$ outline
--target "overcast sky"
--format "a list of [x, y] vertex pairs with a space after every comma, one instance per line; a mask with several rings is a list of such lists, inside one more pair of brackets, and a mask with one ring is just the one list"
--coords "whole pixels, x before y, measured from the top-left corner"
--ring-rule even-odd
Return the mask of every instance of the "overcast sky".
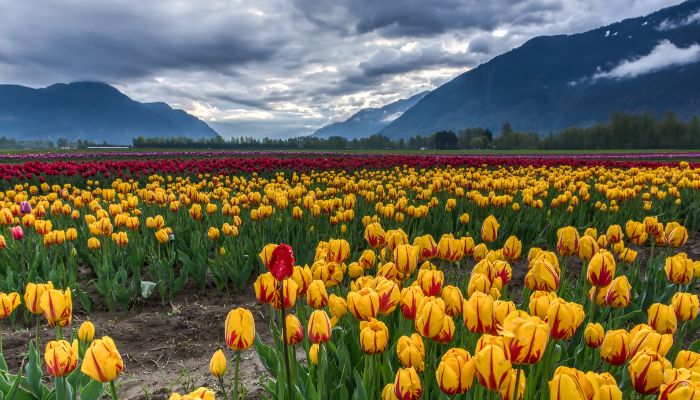
[[213, 0], [0, 0], [0, 82], [42, 87], [59, 81], [98, 80], [112, 84], [138, 101], [163, 101], [188, 111], [212, 124], [223, 135], [289, 136], [311, 132], [330, 122], [345, 119], [361, 108], [379, 106], [437, 86], [503, 52], [513, 48], [538, 35], [580, 32], [626, 18], [644, 15], [681, 1], [655, 0]]

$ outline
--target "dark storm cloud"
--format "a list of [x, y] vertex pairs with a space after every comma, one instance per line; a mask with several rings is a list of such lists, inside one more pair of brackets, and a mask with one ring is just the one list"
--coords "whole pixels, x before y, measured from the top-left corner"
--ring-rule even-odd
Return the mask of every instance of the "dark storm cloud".
[[433, 88], [503, 52], [513, 48], [538, 35], [578, 32], [625, 18], [645, 14], [670, 4], [665, 0], [293, 0], [0, 0], [0, 82], [44, 86], [57, 82], [84, 80], [107, 81], [138, 101], [165, 101], [218, 125], [224, 135], [248, 134], [273, 135], [308, 133], [330, 121], [343, 119], [364, 107], [376, 107]]

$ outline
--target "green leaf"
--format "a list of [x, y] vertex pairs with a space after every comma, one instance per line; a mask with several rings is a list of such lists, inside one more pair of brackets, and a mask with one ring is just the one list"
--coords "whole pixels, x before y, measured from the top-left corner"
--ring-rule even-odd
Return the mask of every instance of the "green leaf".
[[357, 370], [355, 370], [354, 373], [356, 387], [352, 398], [354, 400], [368, 400], [368, 397], [363, 383], [362, 378]]
[[29, 350], [29, 359], [25, 368], [28, 390], [37, 398], [42, 398], [42, 382], [43, 374], [41, 368], [41, 360], [36, 349], [36, 344], [34, 341], [30, 341]]
[[100, 382], [94, 380], [90, 380], [88, 384], [84, 386], [80, 392], [80, 400], [98, 400], [103, 393], [104, 385]]
[[700, 352], [700, 339], [699, 339], [690, 344], [690, 345], [688, 349], [691, 351], [696, 352]]
[[256, 333], [254, 341], [254, 346], [263, 364], [266, 368], [272, 375], [276, 375], [277, 370], [278, 358], [275, 350], [271, 347], [263, 343], [260, 338], [258, 334]]

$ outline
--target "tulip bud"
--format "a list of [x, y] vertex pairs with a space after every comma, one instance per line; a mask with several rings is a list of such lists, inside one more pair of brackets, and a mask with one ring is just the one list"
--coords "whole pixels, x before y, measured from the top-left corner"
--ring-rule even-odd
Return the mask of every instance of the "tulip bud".
[[110, 337], [105, 336], [100, 339], [94, 340], [86, 351], [82, 364], [81, 372], [87, 375], [94, 380], [100, 382], [104, 383], [113, 381], [124, 369], [124, 365], [121, 357], [113, 341]]
[[445, 304], [442, 299], [433, 297], [424, 297], [418, 305], [415, 322], [416, 331], [424, 337], [429, 338], [433, 338], [437, 336], [443, 328], [445, 315]]
[[422, 388], [420, 379], [415, 369], [411, 367], [398, 370], [394, 382], [394, 395], [401, 400], [419, 400], [422, 394]]
[[64, 377], [73, 371], [77, 367], [78, 359], [78, 355], [77, 342], [75, 347], [65, 340], [60, 340], [56, 341], [51, 341], [46, 345], [44, 357], [48, 374], [55, 377]]
[[486, 294], [480, 292], [476, 292], [463, 304], [463, 317], [465, 326], [473, 333], [489, 333], [493, 332], [495, 328], [494, 313], [494, 301], [492, 297]]
[[385, 233], [381, 226], [378, 222], [374, 222], [365, 226], [364, 239], [369, 243], [372, 248], [378, 248], [383, 246], [386, 242]]
[[664, 334], [668, 333], [672, 334], [675, 333], [677, 326], [677, 319], [673, 307], [671, 306], [659, 303], [653, 303], [650, 307], [647, 313], [648, 315], [648, 324], [659, 333]]
[[604, 329], [601, 324], [597, 323], [588, 323], [584, 331], [584, 338], [586, 343], [588, 347], [595, 348], [599, 347], [602, 343], [605, 335]]
[[307, 330], [307, 334], [310, 341], [315, 344], [321, 344], [329, 341], [331, 337], [331, 326], [329, 318], [327, 314], [324, 310], [316, 310], [310, 315]]
[[481, 236], [483, 241], [489, 243], [496, 241], [498, 232], [500, 225], [496, 219], [493, 215], [489, 215], [482, 223], [481, 232]]
[[352, 291], [347, 294], [347, 301], [348, 307], [353, 316], [359, 320], [369, 320], [372, 318], [376, 318], [379, 310], [379, 296], [376, 291], [369, 287], [365, 287], [358, 291]]
[[631, 298], [631, 286], [626, 276], [622, 275], [614, 279], [607, 288], [599, 289], [605, 296], [605, 304], [614, 308], [625, 308], [630, 304]]
[[330, 312], [332, 316], [339, 319], [344, 316], [347, 312], [347, 305], [346, 301], [342, 297], [331, 294], [328, 300], [328, 307]]
[[665, 235], [666, 242], [671, 246], [677, 248], [683, 246], [687, 242], [688, 238], [688, 232], [686, 228], [682, 226], [678, 226], [673, 228], [668, 232]]
[[[40, 300], [40, 307], [43, 312], [46, 319], [50, 326], [59, 326], [64, 327], [70, 324], [72, 319], [72, 305], [71, 290], [67, 288], [64, 292], [54, 289], [44, 291]], [[19, 304], [19, 299], [17, 299], [17, 304]]]
[[684, 368], [700, 374], [700, 353], [695, 352], [687, 350], [680, 350], [675, 359], [674, 364], [674, 368]]
[[600, 349], [600, 356], [602, 360], [612, 365], [619, 366], [624, 364], [627, 360], [629, 356], [629, 346], [630, 340], [629, 333], [623, 329], [612, 330], [605, 333]]
[[297, 299], [298, 291], [298, 286], [296, 282], [292, 279], [286, 279], [281, 282], [282, 290], [275, 290], [273, 295], [273, 299], [271, 305], [277, 310], [281, 309], [282, 305], [282, 301], [284, 301], [284, 308], [287, 309], [294, 307]]
[[658, 392], [659, 388], [664, 382], [664, 371], [671, 368], [670, 362], [658, 354], [652, 351], [643, 351], [636, 354], [629, 362], [628, 370], [631, 381], [634, 388], [638, 393], [646, 395]]
[[392, 383], [388, 383], [383, 388], [381, 393], [380, 400], [398, 400], [394, 393], [394, 384]]
[[217, 378], [221, 378], [225, 375], [227, 367], [227, 363], [225, 355], [223, 351], [219, 348], [213, 355], [210, 361], [209, 367], [211, 375]]
[[318, 354], [320, 346], [319, 344], [312, 344], [309, 349], [308, 360], [314, 365], [318, 365]]
[[560, 283], [560, 275], [555, 265], [543, 258], [538, 257], [530, 263], [530, 267], [525, 277], [525, 284], [529, 289], [534, 291], [539, 290], [548, 291], [552, 292], [558, 290]]
[[442, 290], [442, 287], [444, 279], [444, 275], [442, 271], [436, 270], [431, 270], [421, 269], [418, 273], [415, 283], [421, 287], [423, 292], [427, 296], [435, 296], [439, 295]]
[[441, 391], [449, 396], [465, 393], [469, 391], [473, 383], [475, 370], [474, 366], [474, 362], [471, 356], [466, 350], [459, 348], [451, 348], [443, 355], [435, 373], [437, 383]]
[[419, 249], [419, 254], [421, 259], [432, 259], [438, 255], [438, 246], [434, 239], [430, 234], [426, 234], [415, 238], [413, 244], [415, 246]]
[[489, 390], [498, 391], [508, 386], [512, 366], [505, 353], [501, 347], [494, 345], [488, 345], [477, 351], [474, 357], [474, 363], [477, 378], [480, 384]]
[[229, 349], [236, 350], [245, 350], [252, 346], [255, 334], [255, 322], [252, 314], [249, 310], [239, 307], [229, 312], [224, 324], [226, 343]]
[[556, 292], [544, 291], [535, 291], [530, 295], [529, 304], [529, 313], [533, 315], [537, 316], [541, 319], [546, 320], [547, 318], [547, 313], [551, 304], [557, 297]]
[[623, 237], [623, 234], [622, 229], [620, 225], [614, 224], [616, 225], [611, 225], [607, 230], [606, 235], [607, 241], [611, 242], [612, 243], [617, 243], [621, 241]]
[[395, 310], [399, 303], [401, 298], [401, 293], [398, 285], [394, 282], [383, 277], [380, 276], [375, 279], [377, 293], [379, 298], [379, 314], [384, 315], [389, 315]]
[[417, 269], [418, 254], [419, 250], [417, 247], [407, 244], [399, 244], [394, 248], [393, 253], [393, 261], [397, 268], [399, 272], [411, 274]]
[[93, 323], [89, 321], [84, 321], [80, 326], [78, 333], [78, 339], [83, 343], [88, 343], [92, 341], [94, 337], [95, 331], [95, 327]]

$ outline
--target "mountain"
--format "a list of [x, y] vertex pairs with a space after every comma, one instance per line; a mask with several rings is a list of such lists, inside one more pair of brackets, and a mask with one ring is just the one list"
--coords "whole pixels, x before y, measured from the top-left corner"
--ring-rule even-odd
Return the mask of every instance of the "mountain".
[[494, 58], [437, 88], [379, 132], [392, 138], [407, 137], [449, 129], [483, 127], [498, 132], [502, 124], [508, 120], [517, 131], [529, 131], [543, 134], [575, 126], [587, 126], [608, 120], [613, 112], [639, 113], [649, 111], [657, 116], [671, 110], [684, 120], [700, 112], [700, 0], [690, 0], [643, 17], [630, 19], [580, 34], [536, 37], [517, 48]]
[[415, 95], [407, 99], [402, 99], [380, 108], [369, 108], [363, 109], [353, 115], [348, 119], [342, 122], [335, 122], [321, 128], [314, 132], [313, 136], [321, 138], [327, 138], [333, 136], [341, 136], [350, 139], [357, 138], [368, 137], [378, 132], [426, 96], [429, 92], [425, 91]]
[[66, 84], [57, 84], [38, 89], [15, 85], [0, 85], [0, 136], [19, 138], [27, 140], [55, 140], [62, 137], [72, 141], [80, 139], [96, 142], [105, 141], [112, 144], [130, 144], [135, 137], [173, 137], [186, 136], [193, 139], [214, 137], [218, 134], [204, 122], [182, 110], [172, 108], [164, 103], [141, 103], [133, 100], [108, 84], [93, 82], [77, 82]]

